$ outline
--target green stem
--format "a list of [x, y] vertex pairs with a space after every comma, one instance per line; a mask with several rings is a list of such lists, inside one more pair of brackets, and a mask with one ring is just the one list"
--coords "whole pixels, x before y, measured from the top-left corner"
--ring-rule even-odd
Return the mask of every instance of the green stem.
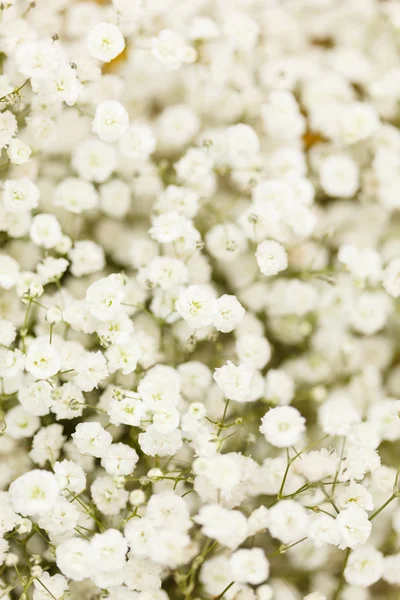
[[226, 587], [221, 594], [216, 597], [215, 600], [221, 600], [227, 591], [233, 586], [235, 582], [233, 581], [227, 586]]
[[228, 399], [225, 404], [224, 410], [221, 422], [218, 426], [219, 428], [219, 430], [217, 434], [217, 437], [219, 437], [224, 426], [226, 415], [230, 400]]
[[381, 511], [397, 497], [397, 493], [393, 493], [389, 499], [369, 517], [369, 521], [372, 521]]
[[348, 548], [346, 552], [345, 560], [344, 561], [341, 572], [338, 586], [332, 598], [332, 600], [338, 600], [340, 594], [344, 584], [344, 573], [350, 553], [350, 548]]

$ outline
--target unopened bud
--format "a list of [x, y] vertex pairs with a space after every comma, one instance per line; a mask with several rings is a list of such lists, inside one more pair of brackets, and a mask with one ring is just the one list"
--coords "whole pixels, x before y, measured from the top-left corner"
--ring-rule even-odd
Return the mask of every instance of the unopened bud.
[[11, 552], [9, 552], [6, 557], [5, 562], [6, 566], [8, 567], [12, 567], [17, 565], [19, 561], [19, 557], [15, 554]]
[[32, 522], [28, 519], [23, 517], [16, 527], [16, 529], [17, 533], [21, 535], [30, 533], [32, 529]]
[[141, 505], [145, 503], [146, 499], [145, 493], [141, 489], [137, 489], [132, 491], [129, 496], [129, 501], [131, 505], [135, 507]]
[[115, 486], [117, 489], [121, 489], [124, 487], [126, 479], [125, 479], [124, 475], [118, 475], [113, 478], [113, 482]]
[[158, 480], [163, 477], [163, 472], [158, 468], [154, 468], [150, 470], [149, 471], [147, 474], [148, 479], [153, 482]]
[[36, 565], [31, 568], [31, 576], [37, 578], [39, 578], [43, 573], [43, 569], [38, 565]]
[[51, 324], [55, 324], [61, 322], [62, 320], [62, 312], [58, 307], [54, 306], [48, 309], [46, 315], [46, 321]]

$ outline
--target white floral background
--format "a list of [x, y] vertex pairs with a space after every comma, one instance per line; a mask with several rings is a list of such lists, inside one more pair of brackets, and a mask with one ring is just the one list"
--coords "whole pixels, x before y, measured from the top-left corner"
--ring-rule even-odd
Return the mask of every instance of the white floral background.
[[0, 596], [1, 600], [394, 600], [400, 597], [400, 8], [399, 0], [1, 0], [0, 11]]

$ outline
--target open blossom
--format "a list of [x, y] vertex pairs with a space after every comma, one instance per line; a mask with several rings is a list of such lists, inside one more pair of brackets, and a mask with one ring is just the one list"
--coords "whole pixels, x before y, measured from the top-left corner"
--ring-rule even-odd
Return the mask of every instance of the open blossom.
[[284, 247], [280, 244], [272, 240], [267, 240], [258, 245], [256, 255], [257, 262], [261, 272], [267, 276], [275, 275], [287, 268], [288, 261]]
[[93, 57], [105, 62], [109, 62], [120, 54], [125, 49], [125, 43], [123, 35], [117, 26], [111, 23], [103, 22], [98, 24], [89, 31], [87, 43], [89, 52]]
[[101, 279], [94, 283], [87, 289], [86, 296], [86, 302], [90, 312], [93, 316], [102, 321], [106, 321], [112, 319], [119, 312], [125, 293], [120, 282], [115, 278], [109, 277], [107, 278]]
[[152, 53], [156, 60], [163, 64], [168, 71], [172, 71], [177, 69], [184, 63], [192, 63], [196, 58], [196, 51], [186, 44], [184, 39], [179, 33], [165, 28], [165, 30], [161, 31], [158, 36], [152, 38]]
[[43, 340], [32, 342], [28, 350], [25, 366], [27, 371], [34, 377], [38, 379], [46, 379], [58, 373], [61, 368], [61, 357], [57, 348], [53, 345]]
[[[156, 141], [152, 129], [148, 125], [140, 123], [133, 123], [127, 128], [126, 126], [119, 137], [119, 148], [122, 155], [129, 159], [148, 159], [155, 150], [156, 146]], [[121, 126], [119, 126], [119, 130], [121, 130]]]
[[33, 516], [47, 513], [55, 504], [59, 496], [59, 487], [56, 478], [52, 473], [42, 470], [32, 470], [22, 475], [13, 482], [10, 487], [10, 500], [14, 511], [24, 516]]
[[36, 185], [27, 177], [25, 177], [15, 180], [6, 180], [4, 183], [4, 187], [2, 197], [3, 204], [6, 211], [13, 212], [29, 210], [37, 207], [38, 205], [40, 193]]
[[268, 578], [269, 570], [269, 564], [263, 552], [260, 548], [254, 548], [250, 550], [241, 549], [232, 554], [230, 561], [235, 580], [239, 582], [248, 583], [255, 585], [263, 582]]
[[93, 132], [98, 134], [103, 141], [112, 142], [120, 138], [129, 125], [129, 117], [127, 111], [119, 102], [113, 101], [106, 101], [98, 105], [92, 125]]
[[112, 442], [112, 435], [102, 428], [99, 423], [95, 422], [92, 423], [88, 422], [78, 424], [72, 437], [76, 446], [81, 452], [90, 454], [97, 457], [101, 457], [105, 455]]
[[175, 306], [177, 311], [188, 324], [193, 329], [206, 326], [211, 324], [215, 313], [217, 312], [217, 305], [214, 296], [208, 288], [194, 285], [196, 286], [191, 286], [181, 292]]
[[341, 542], [341, 547], [346, 547], [355, 548], [366, 543], [368, 539], [372, 528], [372, 523], [368, 520], [368, 516], [365, 510], [357, 506], [352, 506], [339, 513], [337, 520]]
[[251, 391], [251, 385], [254, 374], [254, 370], [245, 365], [236, 365], [229, 360], [227, 364], [215, 370], [213, 377], [217, 384], [225, 395], [227, 399], [239, 402], [248, 402], [252, 400]]
[[243, 514], [238, 511], [230, 511], [216, 505], [203, 506], [196, 518], [195, 521], [201, 525], [205, 535], [216, 540], [224, 546], [233, 549], [237, 548], [246, 538], [248, 534], [247, 523]]
[[369, 587], [378, 581], [382, 577], [384, 566], [383, 555], [377, 549], [372, 546], [365, 546], [355, 550], [355, 551], [350, 554], [349, 559], [344, 572], [344, 577], [346, 582], [352, 585], [356, 585], [365, 588]]
[[98, 198], [96, 190], [92, 184], [77, 178], [69, 177], [63, 181], [57, 186], [56, 191], [55, 204], [70, 212], [78, 214], [85, 210], [93, 209], [98, 203]]
[[262, 424], [259, 429], [264, 435], [267, 441], [273, 445], [279, 447], [288, 447], [297, 443], [305, 429], [305, 419], [301, 415], [298, 410], [290, 406], [283, 406], [270, 409], [262, 419]]

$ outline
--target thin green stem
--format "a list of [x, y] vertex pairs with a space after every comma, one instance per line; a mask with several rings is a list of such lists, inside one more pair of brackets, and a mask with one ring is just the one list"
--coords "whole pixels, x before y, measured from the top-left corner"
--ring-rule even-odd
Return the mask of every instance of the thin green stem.
[[216, 597], [215, 600], [221, 600], [227, 591], [233, 586], [235, 582], [233, 581], [227, 586], [226, 587], [221, 594]]
[[397, 494], [398, 493], [393, 493], [388, 500], [384, 503], [369, 517], [369, 521], [371, 521], [387, 506], [396, 498], [398, 497]]
[[340, 575], [339, 582], [338, 586], [332, 598], [332, 600], [338, 600], [339, 597], [344, 584], [344, 573], [350, 553], [350, 548], [348, 548], [346, 552], [345, 560], [344, 561]]

